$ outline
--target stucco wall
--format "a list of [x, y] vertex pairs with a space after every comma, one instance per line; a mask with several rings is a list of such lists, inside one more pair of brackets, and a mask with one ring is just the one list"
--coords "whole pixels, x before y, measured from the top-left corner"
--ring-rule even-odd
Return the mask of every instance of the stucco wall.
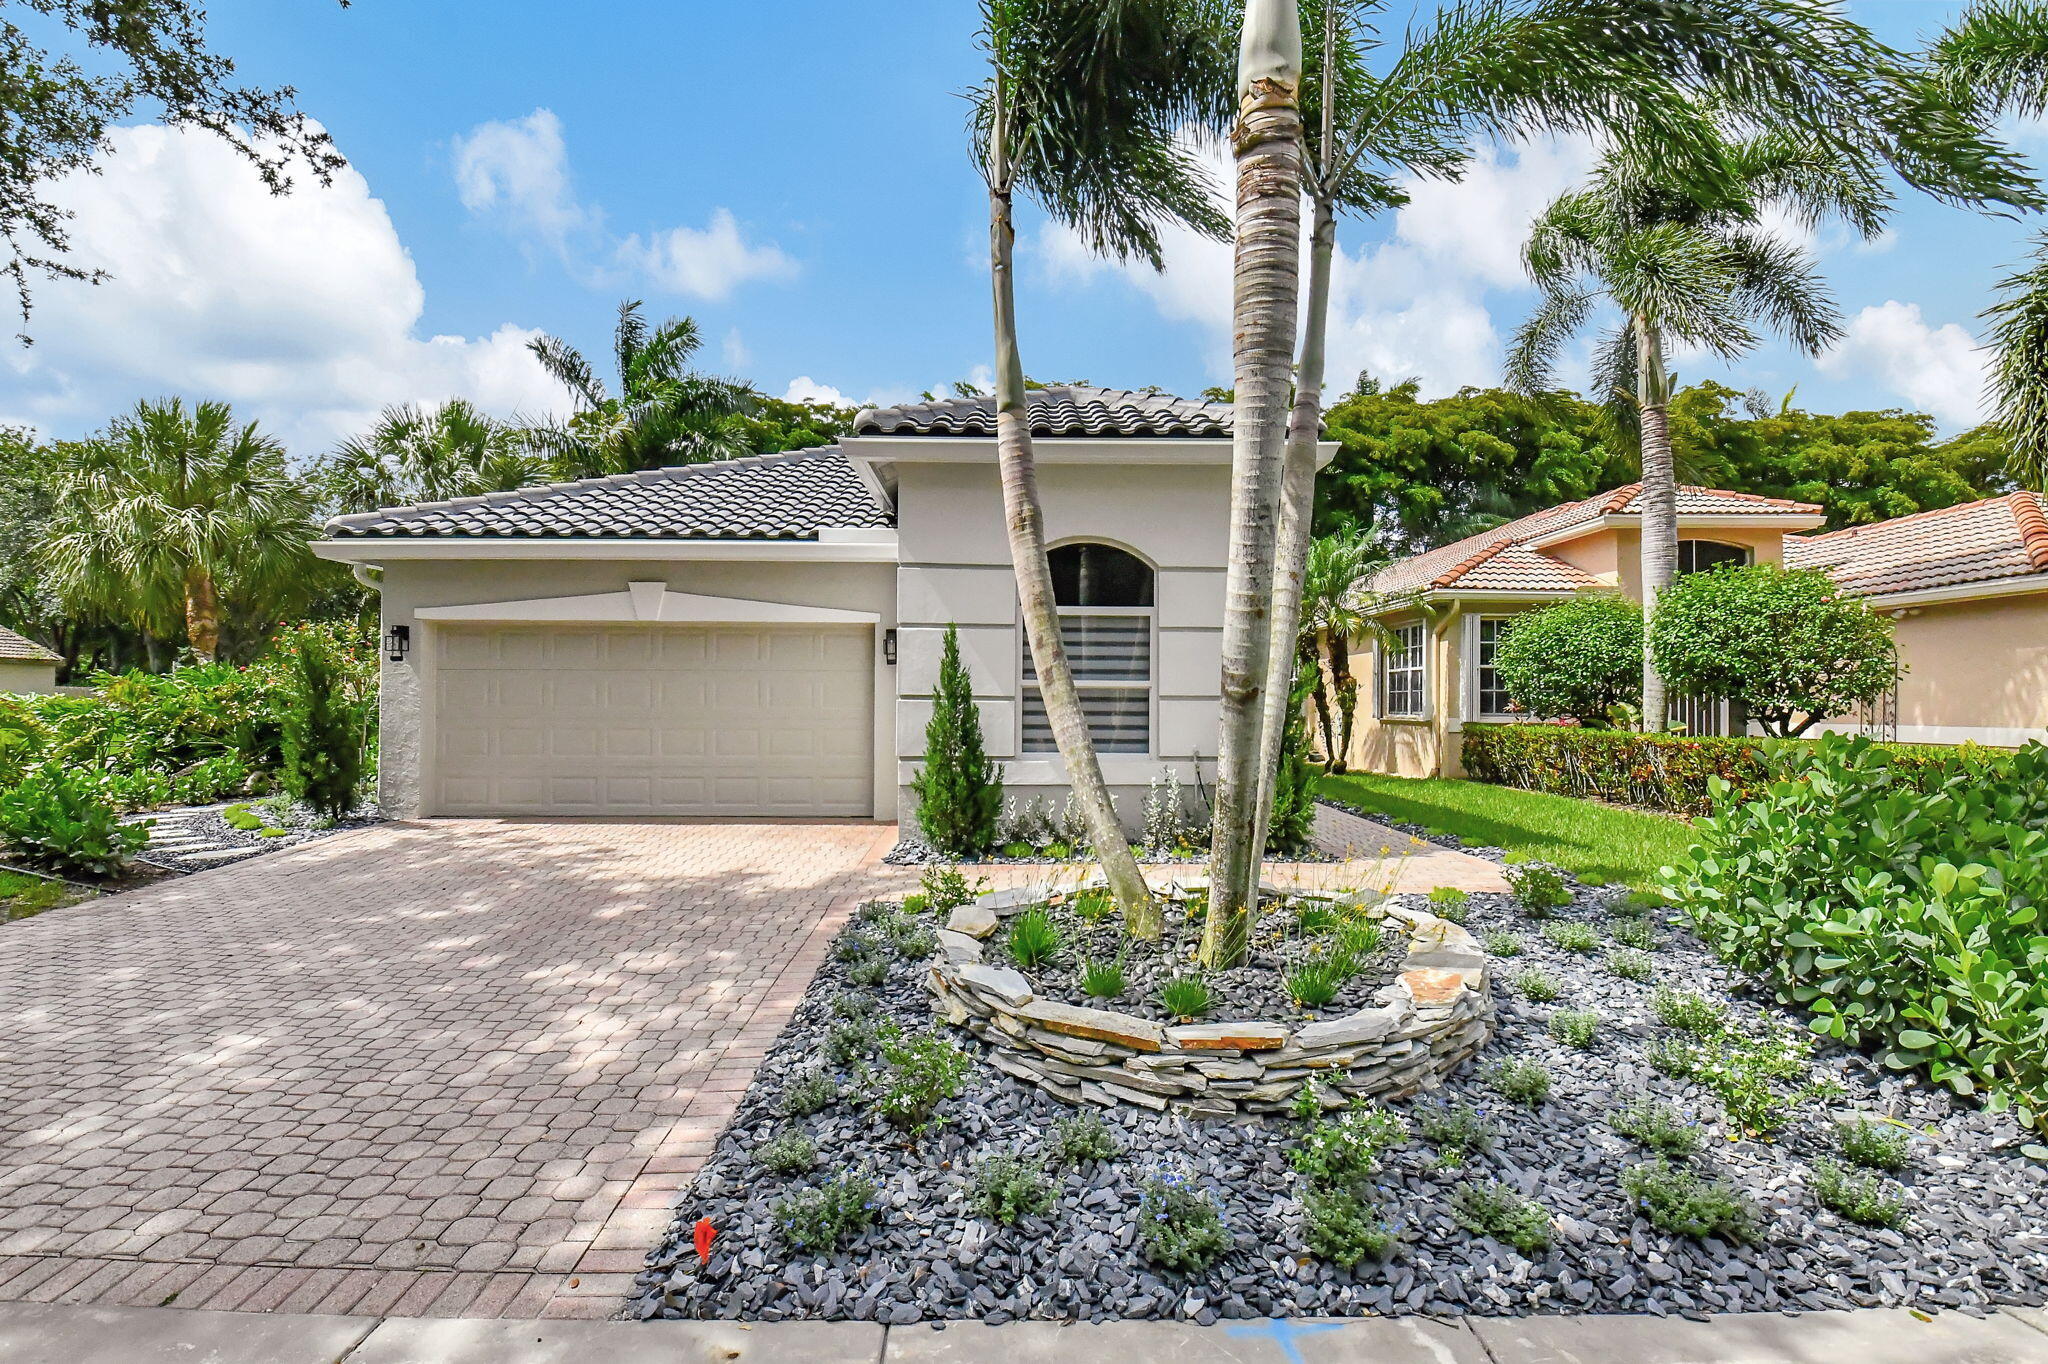
[[55, 663], [24, 660], [0, 660], [0, 693], [34, 694], [55, 692]]
[[1994, 745], [2016, 745], [2031, 739], [2048, 739], [2048, 591], [2021, 595], [1911, 607], [1896, 619], [1896, 638], [1905, 672], [1899, 687], [1899, 733], [1902, 741], [1957, 742], [1967, 739]]
[[[1430, 623], [1425, 683], [1428, 713], [1421, 719], [1381, 716], [1379, 646], [1371, 635], [1353, 641], [1353, 669], [1359, 683], [1358, 709], [1348, 761], [1351, 768], [1412, 777], [1453, 776], [1462, 774], [1456, 766], [1456, 738], [1451, 728], [1458, 716], [1462, 629], [1458, 603], [1441, 609]], [[1412, 610], [1386, 618], [1389, 628], [1412, 624], [1425, 618]]]
[[[430, 706], [436, 650], [435, 628], [414, 614], [425, 607], [467, 605], [625, 591], [629, 582], [663, 582], [672, 591], [784, 604], [876, 613], [875, 696], [888, 697], [896, 690], [881, 648], [882, 632], [895, 624], [893, 566], [885, 563], [798, 563], [763, 561], [616, 561], [564, 559], [560, 560], [401, 560], [388, 563], [383, 578], [382, 629], [401, 623], [411, 627], [413, 648], [404, 663], [383, 662], [380, 731], [380, 800], [387, 814], [405, 818], [423, 813], [431, 790], [433, 739]], [[888, 707], [878, 707], [874, 760], [876, 817], [894, 818], [897, 789], [894, 768], [895, 738]]]
[[[1224, 568], [1227, 560], [1228, 467], [1218, 464], [1101, 465], [1045, 462], [1037, 469], [1048, 543], [1096, 540], [1127, 548], [1155, 569], [1153, 753], [1146, 755], [1104, 754], [1101, 763], [1128, 825], [1141, 820], [1144, 788], [1163, 766], [1172, 765], [1190, 785], [1198, 754], [1209, 777], [1217, 740]], [[896, 470], [900, 556], [897, 571], [900, 664], [894, 687], [899, 781], [907, 782], [917, 766], [946, 624], [957, 624], [991, 755], [1005, 761], [1008, 785], [1023, 800], [1041, 792], [1056, 801], [1065, 798], [1066, 772], [1057, 754], [1020, 756], [1019, 687], [1023, 642], [996, 467], [991, 463], [904, 463]], [[906, 792], [900, 808], [908, 820], [915, 802]]]

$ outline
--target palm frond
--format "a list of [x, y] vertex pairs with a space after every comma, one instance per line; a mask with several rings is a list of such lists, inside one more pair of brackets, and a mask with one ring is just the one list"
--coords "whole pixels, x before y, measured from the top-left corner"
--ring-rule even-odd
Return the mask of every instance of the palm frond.
[[2029, 118], [2048, 111], [2048, 10], [2035, 0], [1977, 0], [1931, 47], [1928, 60], [1953, 99], [1986, 113], [2006, 112]]
[[2014, 478], [2034, 489], [2048, 494], [2048, 235], [2036, 237], [2031, 260], [2000, 283], [2000, 298], [1982, 315], [1991, 326], [1989, 345], [1993, 357], [1986, 383], [1994, 420], [2009, 442], [2008, 465]]
[[1842, 336], [1841, 316], [1808, 251], [1759, 231], [1737, 229], [1724, 233], [1723, 242], [1739, 284], [1737, 291], [1740, 310], [1761, 319], [1807, 355], [1818, 355]]
[[1588, 318], [1596, 296], [1589, 291], [1568, 288], [1547, 290], [1540, 305], [1518, 329], [1506, 355], [1505, 382], [1509, 389], [1533, 397], [1549, 389], [1563, 348]]
[[585, 357], [565, 341], [549, 334], [531, 339], [529, 349], [547, 374], [568, 389], [582, 407], [589, 409], [604, 406], [609, 396]]

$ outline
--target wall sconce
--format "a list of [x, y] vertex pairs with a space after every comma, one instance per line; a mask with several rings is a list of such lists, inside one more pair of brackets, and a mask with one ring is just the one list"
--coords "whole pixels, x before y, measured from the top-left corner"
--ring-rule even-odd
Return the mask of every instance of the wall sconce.
[[883, 638], [883, 651], [886, 664], [894, 666], [897, 662], [897, 631], [893, 627], [885, 630]]
[[383, 641], [389, 661], [402, 662], [406, 658], [410, 647], [410, 630], [408, 625], [394, 625], [386, 634]]

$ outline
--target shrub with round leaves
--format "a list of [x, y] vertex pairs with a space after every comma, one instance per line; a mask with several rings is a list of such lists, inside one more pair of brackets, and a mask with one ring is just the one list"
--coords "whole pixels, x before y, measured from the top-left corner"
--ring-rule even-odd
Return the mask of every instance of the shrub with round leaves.
[[1590, 727], [1607, 727], [1613, 707], [1640, 703], [1644, 639], [1641, 609], [1621, 597], [1604, 593], [1582, 596], [1515, 618], [1502, 633], [1492, 659], [1495, 672], [1517, 708], [1538, 717], [1575, 719]]

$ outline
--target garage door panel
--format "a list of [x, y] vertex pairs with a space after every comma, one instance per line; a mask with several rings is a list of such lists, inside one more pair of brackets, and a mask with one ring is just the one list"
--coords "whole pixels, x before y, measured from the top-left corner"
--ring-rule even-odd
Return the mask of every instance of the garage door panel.
[[647, 625], [578, 627], [445, 627], [436, 634], [436, 810], [452, 814], [868, 815], [872, 813], [872, 633], [862, 628]]

